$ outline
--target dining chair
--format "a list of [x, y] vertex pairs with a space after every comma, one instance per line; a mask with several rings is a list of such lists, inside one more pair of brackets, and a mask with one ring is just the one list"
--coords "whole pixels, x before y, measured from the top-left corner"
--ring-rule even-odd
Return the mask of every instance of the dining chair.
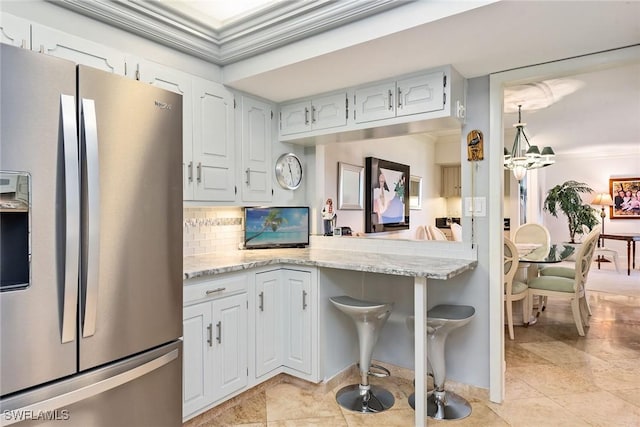
[[452, 223], [450, 227], [451, 227], [452, 236], [454, 241], [461, 242], [462, 240], [462, 227], [461, 225], [456, 223]]
[[432, 240], [446, 241], [448, 240], [446, 236], [441, 230], [434, 226], [429, 224], [428, 229], [428, 230]]
[[[599, 238], [600, 233], [597, 229], [590, 232], [584, 240], [577, 253], [575, 267], [573, 274], [573, 278], [555, 275], [549, 275], [545, 274], [533, 279], [528, 282], [528, 301], [529, 307], [532, 307], [534, 296], [563, 298], [570, 300], [573, 317], [580, 337], [585, 335], [584, 326], [588, 326], [588, 314], [589, 308], [587, 304], [585, 290], [585, 285], [592, 261], [595, 247]], [[539, 305], [536, 316], [539, 316], [542, 310], [542, 305]]]
[[522, 307], [523, 323], [527, 326], [531, 310], [529, 306], [528, 291], [528, 285], [520, 281], [514, 280], [516, 272], [518, 268], [519, 260], [519, 256], [518, 251], [514, 243], [509, 239], [504, 236], [504, 290], [503, 299], [505, 306], [508, 329], [510, 339], [514, 341], [513, 314], [513, 302], [521, 301]]
[[541, 224], [535, 223], [527, 223], [520, 226], [515, 230], [513, 240], [517, 247], [518, 243], [531, 244], [540, 244], [540, 246], [529, 253], [526, 257], [533, 259], [542, 259], [546, 257], [549, 251], [550, 245], [551, 243], [550, 234], [547, 228]]
[[[618, 264], [618, 252], [612, 249], [604, 247], [604, 239], [602, 242], [602, 246], [595, 248], [594, 252], [594, 256], [598, 259], [605, 259], [607, 262], [611, 259], [614, 264], [617, 273], [620, 272]], [[583, 233], [585, 237], [590, 231], [586, 225], [582, 225]]]

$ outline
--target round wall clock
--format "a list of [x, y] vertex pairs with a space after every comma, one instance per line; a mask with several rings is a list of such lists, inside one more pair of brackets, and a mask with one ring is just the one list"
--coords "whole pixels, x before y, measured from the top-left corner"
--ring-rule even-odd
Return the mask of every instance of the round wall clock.
[[298, 157], [293, 153], [284, 153], [277, 159], [275, 167], [275, 172], [277, 180], [280, 186], [286, 189], [295, 190], [301, 185], [303, 174], [303, 168], [302, 163]]

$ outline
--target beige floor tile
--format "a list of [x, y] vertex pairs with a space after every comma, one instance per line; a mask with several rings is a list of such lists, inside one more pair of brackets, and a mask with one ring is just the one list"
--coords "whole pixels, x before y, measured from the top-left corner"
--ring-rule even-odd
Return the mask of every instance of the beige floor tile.
[[610, 392], [614, 395], [640, 408], [640, 387], [635, 389], [621, 390], [611, 390]]
[[597, 387], [591, 379], [582, 375], [574, 370], [552, 365], [544, 365], [540, 367], [527, 367], [510, 369], [514, 379], [521, 380], [539, 392], [546, 396], [553, 396], [592, 391]]
[[347, 427], [348, 425], [343, 416], [336, 416], [334, 417], [326, 417], [310, 418], [290, 420], [283, 420], [266, 423], [266, 427]]
[[613, 426], [640, 426], [640, 408], [606, 391], [595, 391], [597, 392], [583, 393], [556, 397], [555, 401], [568, 411], [594, 425], [606, 427]]
[[342, 412], [347, 423], [348, 427], [405, 427], [414, 425], [415, 415], [413, 410], [409, 409], [396, 409], [374, 414], [361, 414], [353, 412]]
[[591, 355], [604, 360], [627, 359], [640, 357], [640, 340], [624, 339], [619, 338], [617, 339], [594, 339], [581, 341], [574, 344], [574, 347]]
[[267, 411], [267, 422], [296, 419], [312, 418], [335, 417], [341, 415], [340, 409], [332, 393], [319, 393], [305, 389], [303, 389], [291, 384], [279, 384], [274, 387], [266, 391]]
[[555, 426], [562, 427], [574, 427], [591, 426], [587, 422], [569, 413], [558, 404], [551, 399], [546, 397], [522, 399], [511, 401], [506, 401], [502, 404], [488, 403], [489, 407], [510, 425], [521, 427], [551, 427]]
[[[505, 355], [509, 368], [514, 367], [537, 366], [547, 364], [551, 364], [551, 362], [540, 357], [540, 356], [523, 346], [526, 344], [516, 343], [506, 346], [505, 347]], [[531, 345], [543, 344], [539, 342]]]
[[480, 426], [485, 427], [505, 427], [510, 425], [484, 403], [480, 402], [471, 402], [472, 408], [472, 414], [466, 418], [459, 420], [434, 420], [429, 418], [427, 421], [427, 426], [460, 427], [476, 427]]
[[519, 344], [523, 349], [537, 356], [541, 359], [549, 362], [555, 364], [581, 363], [590, 364], [595, 357], [583, 351], [577, 349], [563, 342], [557, 341], [549, 341], [551, 342], [529, 343], [525, 343]]
[[604, 390], [615, 390], [636, 389], [640, 384], [640, 360], [636, 359], [623, 359], [625, 360], [613, 361], [611, 369], [593, 371], [593, 381], [600, 388]]
[[505, 400], [509, 401], [517, 399], [530, 398], [541, 397], [544, 395], [523, 381], [517, 378], [514, 378], [514, 376], [511, 372], [511, 370], [507, 370], [506, 374], [505, 383]]

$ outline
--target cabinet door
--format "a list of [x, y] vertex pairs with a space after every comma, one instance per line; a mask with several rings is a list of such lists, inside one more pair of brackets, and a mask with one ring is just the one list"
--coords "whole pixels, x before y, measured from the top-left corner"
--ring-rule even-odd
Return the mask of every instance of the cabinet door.
[[312, 121], [311, 126], [313, 130], [331, 128], [346, 125], [347, 121], [347, 97], [346, 93], [341, 93], [313, 99], [311, 115]]
[[365, 122], [395, 117], [395, 82], [387, 82], [357, 89], [355, 93], [355, 101], [354, 106], [355, 110], [354, 117], [356, 123], [360, 123]]
[[192, 76], [174, 69], [147, 61], [141, 60], [138, 64], [138, 80], [145, 82], [182, 95], [183, 99], [183, 160], [182, 164], [183, 174], [183, 200], [193, 200], [194, 194], [194, 168], [192, 156], [192, 144], [193, 122], [192, 106], [193, 102], [192, 97]]
[[304, 101], [282, 106], [280, 110], [280, 135], [286, 135], [310, 131], [311, 129], [311, 101]]
[[281, 282], [281, 270], [276, 270], [257, 274], [256, 275], [256, 376], [259, 377], [277, 368], [282, 365], [282, 298], [280, 282]]
[[193, 78], [193, 156], [195, 179], [194, 199], [205, 201], [235, 201], [236, 187], [235, 183], [234, 148], [234, 114], [233, 95], [221, 85], [217, 83], [198, 78]]
[[30, 23], [27, 21], [2, 12], [0, 19], [0, 42], [6, 44], [27, 49], [31, 49]]
[[271, 134], [271, 121], [272, 109], [269, 104], [244, 96], [242, 100], [242, 174], [243, 178], [242, 187], [242, 200], [250, 202], [270, 202], [272, 198], [272, 183], [271, 176], [272, 170], [271, 147], [272, 143]]
[[39, 51], [42, 53], [66, 59], [77, 63], [120, 75], [125, 76], [125, 54], [113, 49], [91, 41], [42, 26], [38, 25], [32, 25], [32, 50]]
[[285, 310], [283, 310], [285, 316], [283, 327], [284, 365], [311, 375], [311, 315], [311, 276], [309, 272], [284, 269], [283, 274], [283, 286]]
[[247, 332], [248, 322], [247, 294], [245, 293], [213, 301], [213, 361], [212, 365], [214, 389], [212, 400], [215, 401], [245, 387], [248, 382], [248, 370], [247, 353], [248, 349]]
[[461, 167], [458, 165], [454, 166], [441, 166], [441, 197], [461, 197]]
[[440, 110], [444, 108], [444, 72], [431, 73], [431, 74], [404, 79], [397, 82], [397, 116], [402, 116]]
[[210, 347], [212, 343], [209, 333], [212, 327], [211, 302], [184, 307], [183, 312], [183, 415], [185, 416], [193, 413], [211, 402], [212, 388], [213, 384], [211, 376], [211, 358]]

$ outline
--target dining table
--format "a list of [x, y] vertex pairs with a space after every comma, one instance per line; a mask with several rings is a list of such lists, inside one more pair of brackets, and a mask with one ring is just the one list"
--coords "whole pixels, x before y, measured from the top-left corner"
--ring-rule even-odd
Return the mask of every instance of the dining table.
[[561, 262], [571, 256], [575, 251], [575, 247], [571, 245], [561, 244], [551, 244], [547, 250], [542, 244], [524, 243], [516, 243], [519, 255], [519, 260], [522, 269], [526, 269], [526, 276], [521, 278], [526, 282], [538, 275], [538, 269], [541, 264], [552, 264]]
[[[604, 240], [606, 239], [623, 241], [627, 241], [627, 275], [630, 275], [631, 268], [635, 269], [635, 259], [636, 249], [635, 242], [640, 240], [640, 233], [619, 233], [613, 234], [607, 233], [605, 234], [600, 234], [600, 238], [602, 242], [602, 247], [604, 247]], [[598, 269], [600, 269], [600, 263], [602, 259], [598, 258]]]

